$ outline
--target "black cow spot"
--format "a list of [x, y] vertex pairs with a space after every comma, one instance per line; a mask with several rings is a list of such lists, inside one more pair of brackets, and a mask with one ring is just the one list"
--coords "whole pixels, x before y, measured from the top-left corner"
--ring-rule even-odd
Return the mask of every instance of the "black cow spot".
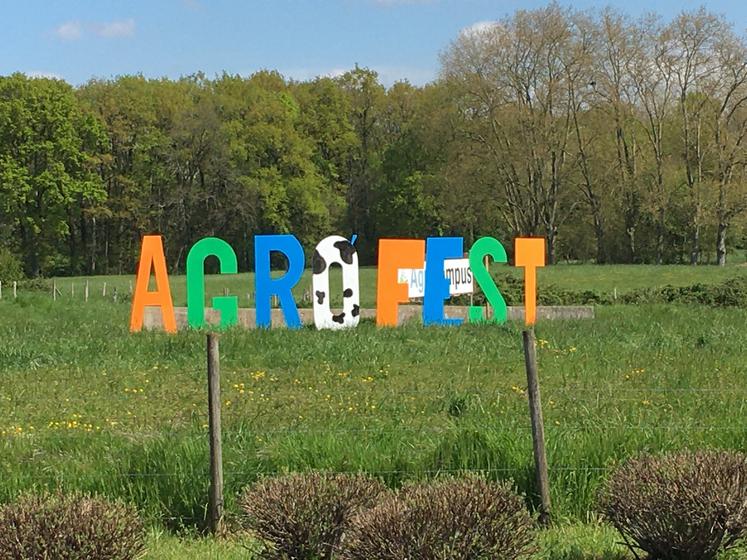
[[354, 305], [351, 313], [353, 317], [357, 317], [360, 313], [360, 308], [358, 304]]
[[344, 320], [345, 314], [343, 311], [341, 314], [337, 315], [333, 315], [332, 320], [337, 323], [342, 324], [343, 324]]
[[353, 256], [356, 251], [355, 247], [347, 240], [334, 242], [333, 246], [339, 250], [341, 258], [346, 264], [352, 264], [353, 260]]
[[326, 269], [327, 265], [326, 261], [320, 254], [316, 249], [312, 258], [312, 268], [313, 274], [318, 274], [322, 273]]
[[345, 289], [343, 293], [343, 297], [352, 297], [353, 295], [353, 290], [349, 288], [347, 289]]
[[321, 291], [316, 291], [315, 294], [317, 297], [318, 304], [322, 304], [324, 303], [325, 295], [326, 295], [325, 292]]

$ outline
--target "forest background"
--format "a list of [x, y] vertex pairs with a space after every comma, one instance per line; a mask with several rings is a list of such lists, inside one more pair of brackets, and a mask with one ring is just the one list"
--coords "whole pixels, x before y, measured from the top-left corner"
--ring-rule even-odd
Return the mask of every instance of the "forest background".
[[164, 234], [167, 261], [172, 272], [183, 272], [188, 248], [201, 237], [217, 235], [235, 246], [242, 271], [252, 269], [254, 234], [294, 232], [308, 252], [327, 234], [357, 235], [361, 264], [375, 264], [377, 238], [463, 235], [467, 246], [479, 236], [493, 235], [510, 247], [514, 235], [546, 236], [549, 262], [576, 261], [603, 263], [725, 263], [729, 252], [747, 245], [747, 39], [723, 18], [702, 9], [666, 21], [651, 15], [637, 20], [611, 9], [582, 13], [551, 4], [544, 8], [517, 12], [498, 21], [461, 32], [441, 54], [439, 78], [421, 87], [400, 81], [386, 88], [373, 70], [357, 66], [341, 75], [296, 82], [268, 69], [247, 77], [225, 73], [212, 78], [200, 73], [173, 80], [130, 75], [92, 80], [75, 88], [62, 80], [15, 74], [0, 79], [0, 277], [133, 273], [142, 234]]

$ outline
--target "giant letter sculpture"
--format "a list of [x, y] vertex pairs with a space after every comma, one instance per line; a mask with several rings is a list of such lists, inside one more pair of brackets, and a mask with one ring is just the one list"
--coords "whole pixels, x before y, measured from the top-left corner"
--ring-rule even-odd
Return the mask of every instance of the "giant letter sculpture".
[[[163, 247], [162, 237], [157, 235], [147, 235], [143, 238], [131, 310], [130, 331], [135, 332], [142, 330], [145, 306], [155, 306], [161, 308], [163, 327], [166, 332], [175, 333], [177, 329]], [[152, 292], [147, 290], [152, 269], [155, 275], [156, 291]]]
[[407, 284], [398, 282], [398, 270], [403, 268], [408, 269], [417, 269], [421, 267], [425, 259], [425, 241], [413, 239], [380, 239], [379, 244], [377, 283], [377, 297], [376, 320], [378, 326], [397, 326], [398, 320], [398, 304], [409, 301]]
[[[189, 327], [200, 328], [205, 325], [205, 301], [204, 264], [207, 257], [214, 256], [219, 260], [221, 274], [234, 274], [238, 271], [236, 254], [230, 245], [222, 239], [211, 237], [200, 239], [191, 249], [187, 258], [186, 270], [187, 292], [187, 315]], [[220, 325], [224, 328], [238, 324], [238, 298], [234, 296], [220, 296], [212, 298], [212, 306], [220, 311]]]
[[524, 279], [525, 321], [526, 325], [534, 325], [536, 320], [537, 279], [536, 274], [536, 269], [545, 265], [545, 238], [515, 238], [515, 266], [525, 268]]
[[[357, 251], [350, 241], [340, 236], [334, 235], [323, 239], [316, 247], [312, 260], [312, 289], [314, 320], [317, 329], [338, 329], [357, 326], [360, 316], [359, 272]], [[339, 264], [342, 269], [343, 291], [343, 311], [339, 314], [333, 314], [331, 310], [331, 296], [329, 286], [329, 273], [331, 264]]]
[[[303, 248], [295, 236], [287, 234], [281, 235], [261, 235], [255, 236], [255, 281], [256, 303], [256, 323], [258, 327], [270, 328], [271, 324], [271, 295], [277, 295], [284, 315], [286, 325], [291, 328], [301, 328], [301, 323], [299, 313], [291, 291], [301, 278], [304, 268], [304, 257]], [[288, 269], [285, 275], [274, 280], [271, 276], [271, 251], [282, 252], [288, 260]]]

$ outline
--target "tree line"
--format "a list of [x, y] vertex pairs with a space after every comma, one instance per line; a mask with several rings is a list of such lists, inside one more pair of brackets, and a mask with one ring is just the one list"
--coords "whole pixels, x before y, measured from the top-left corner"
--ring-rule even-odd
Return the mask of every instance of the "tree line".
[[465, 30], [442, 52], [439, 78], [419, 88], [403, 81], [386, 88], [371, 69], [356, 67], [338, 77], [295, 82], [269, 70], [244, 77], [225, 73], [212, 79], [200, 73], [177, 80], [124, 76], [72, 86], [60, 80], [32, 78], [19, 73], [0, 78], [0, 244], [20, 259], [27, 275], [132, 273], [143, 234], [163, 233], [167, 260], [173, 271], [183, 271], [189, 246], [204, 236], [217, 235], [235, 246], [242, 270], [252, 268], [252, 236], [261, 233], [295, 233], [308, 251], [328, 233], [355, 234], [362, 263], [375, 263], [376, 238], [463, 235], [467, 245], [484, 234], [508, 241], [516, 235], [545, 235], [550, 263], [564, 259], [613, 263], [725, 263], [728, 249], [745, 246], [747, 201], [747, 41], [727, 21], [702, 9], [667, 21], [651, 16], [636, 20], [616, 11], [578, 12], [552, 4], [542, 9], [517, 12], [498, 21]]

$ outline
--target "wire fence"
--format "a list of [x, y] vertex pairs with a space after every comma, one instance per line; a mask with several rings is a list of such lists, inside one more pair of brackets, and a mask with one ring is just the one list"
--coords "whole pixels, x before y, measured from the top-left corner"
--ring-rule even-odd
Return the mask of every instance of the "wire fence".
[[[439, 386], [413, 384], [392, 389], [383, 383], [357, 383], [354, 389], [338, 384], [322, 388], [285, 379], [275, 388], [271, 383], [254, 391], [264, 399], [250, 401], [238, 393], [240, 379], [251, 379], [256, 370], [241, 369], [223, 373], [222, 398], [223, 448], [226, 456], [224, 477], [232, 481], [249, 481], [299, 468], [317, 468], [338, 473], [365, 472], [373, 476], [403, 479], [475, 472], [499, 478], [532, 479], [531, 435], [526, 386], [467, 376]], [[34, 373], [20, 373], [7, 380], [11, 389], [0, 396], [0, 443], [5, 451], [0, 470], [8, 489], [55, 485], [115, 488], [116, 492], [171, 493], [170, 501], [183, 492], [196, 508], [209, 478], [207, 455], [209, 432], [205, 371], [202, 367], [174, 368], [179, 378], [195, 381], [172, 407], [173, 387], [146, 388], [127, 381], [128, 375], [94, 378], [97, 383], [81, 384], [81, 375], [59, 373], [43, 387], [33, 385]], [[674, 380], [672, 386], [632, 380], [630, 385], [622, 383], [600, 387], [573, 382], [547, 382], [542, 388], [550, 477], [565, 484], [561, 492], [574, 492], [573, 477], [584, 481], [600, 479], [615, 466], [608, 458], [631, 450], [630, 440], [642, 439], [641, 449], [657, 450], [657, 446], [703, 444], [747, 446], [747, 422], [742, 421], [747, 405], [747, 385], [735, 382], [718, 386], [693, 386]], [[334, 417], [348, 404], [345, 398], [329, 403], [340, 386], [357, 399], [355, 411]], [[116, 465], [117, 452], [109, 463], [100, 456], [123, 444], [135, 458]], [[166, 522], [201, 523], [206, 518], [187, 513], [160, 516]], [[493, 436], [495, 441], [469, 440], [474, 432]], [[368, 461], [356, 452], [381, 455]], [[422, 455], [407, 463], [407, 453]], [[327, 377], [342, 384], [335, 371]], [[340, 457], [324, 456], [328, 449]], [[615, 446], [629, 444], [620, 452]]]
[[[39, 279], [20, 281], [0, 282], [0, 301], [7, 300], [14, 300], [29, 294], [46, 295], [53, 301], [86, 303], [90, 301], [127, 302], [131, 301], [134, 289], [134, 280], [115, 279], [109, 280], [81, 280], [51, 279]], [[235, 295], [240, 305], [245, 303], [251, 305], [256, 304], [256, 293], [252, 290], [230, 290], [226, 287], [220, 288], [213, 285], [206, 295], [210, 297], [221, 295]], [[294, 290], [302, 307], [309, 306], [313, 302], [312, 287], [305, 287]], [[273, 295], [270, 299], [270, 307], [275, 308], [279, 307], [279, 298]]]

